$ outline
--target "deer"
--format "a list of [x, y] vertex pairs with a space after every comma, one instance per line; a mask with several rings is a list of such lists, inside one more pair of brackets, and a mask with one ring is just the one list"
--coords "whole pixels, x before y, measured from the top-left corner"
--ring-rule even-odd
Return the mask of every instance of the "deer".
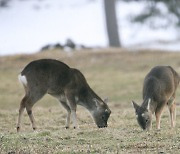
[[21, 121], [24, 110], [26, 108], [27, 113], [31, 122], [33, 130], [37, 129], [32, 111], [32, 106], [46, 94], [48, 94], [56, 98], [62, 105], [67, 111], [67, 115], [65, 127], [67, 129], [69, 129], [71, 117], [72, 119], [74, 129], [77, 128], [77, 117], [76, 113], [77, 105], [80, 105], [86, 108], [90, 113], [96, 124], [100, 128], [107, 127], [107, 122], [111, 112], [107, 104], [107, 100], [103, 100], [91, 89], [86, 80], [83, 74], [77, 69], [71, 68], [66, 64], [60, 61], [53, 59], [38, 59], [40, 60], [35, 60], [26, 65], [24, 69], [21, 72], [18, 77], [23, 86], [25, 91], [25, 95], [22, 99], [20, 104], [19, 111], [17, 126], [17, 132], [19, 132], [21, 128]]
[[136, 103], [133, 100], [132, 102], [135, 112], [138, 123], [143, 130], [147, 130], [147, 131], [151, 130], [152, 126], [152, 115], [155, 114], [156, 120], [156, 127], [159, 131], [160, 127], [161, 116], [165, 106], [168, 106], [169, 111], [170, 115], [171, 128], [175, 127], [176, 113], [176, 104], [175, 102], [176, 90], [179, 84], [180, 78], [177, 72], [170, 66], [155, 66], [155, 67], [151, 69], [149, 73], [146, 76], [144, 80], [143, 87], [143, 91], [142, 93], [143, 97], [143, 101], [141, 105], [141, 106]]

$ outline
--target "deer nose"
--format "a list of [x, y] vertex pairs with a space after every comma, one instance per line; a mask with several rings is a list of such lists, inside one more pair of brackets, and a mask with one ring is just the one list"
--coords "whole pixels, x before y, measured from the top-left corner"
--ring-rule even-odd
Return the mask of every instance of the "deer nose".
[[107, 124], [102, 126], [103, 125], [100, 126], [99, 124], [98, 128], [102, 128], [107, 127]]

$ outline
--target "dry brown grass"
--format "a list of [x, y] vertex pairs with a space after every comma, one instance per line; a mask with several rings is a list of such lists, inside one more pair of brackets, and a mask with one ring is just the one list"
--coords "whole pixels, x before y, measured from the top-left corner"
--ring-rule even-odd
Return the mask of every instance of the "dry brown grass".
[[[151, 68], [156, 65], [171, 65], [176, 71], [180, 73], [180, 53], [160, 52], [151, 51], [151, 52], [142, 51], [138, 52], [130, 52], [120, 49], [108, 49], [96, 51], [80, 51], [72, 53], [65, 53], [61, 51], [51, 51], [30, 55], [18, 55], [14, 56], [0, 57], [0, 143], [0, 153], [86, 153], [164, 153], [179, 153], [180, 145], [180, 136], [178, 132], [180, 131], [180, 109], [178, 105], [177, 110], [177, 127], [171, 131], [169, 121], [168, 112], [165, 111], [162, 118], [162, 130], [158, 131], [154, 129], [150, 132], [144, 132], [139, 128], [134, 115], [134, 111], [131, 105], [131, 99], [141, 103], [141, 97], [142, 85], [144, 77]], [[113, 113], [108, 121], [109, 127], [104, 129], [97, 129], [88, 112], [83, 107], [78, 107], [78, 121], [80, 125], [80, 129], [76, 130], [70, 129], [65, 131], [64, 126], [66, 113], [64, 109], [59, 105], [55, 99], [47, 95], [39, 102], [34, 107], [34, 113], [38, 128], [37, 133], [31, 130], [30, 122], [26, 113], [24, 115], [22, 132], [19, 134], [16, 133], [16, 122], [18, 114], [19, 103], [24, 94], [23, 88], [19, 83], [17, 79], [17, 75], [26, 64], [33, 60], [42, 58], [52, 58], [60, 60], [66, 63], [70, 66], [80, 69], [85, 76], [90, 85], [102, 98], [109, 97], [109, 105]], [[180, 103], [180, 92], [178, 88], [177, 97], [177, 102]], [[155, 121], [154, 118], [153, 127]]]

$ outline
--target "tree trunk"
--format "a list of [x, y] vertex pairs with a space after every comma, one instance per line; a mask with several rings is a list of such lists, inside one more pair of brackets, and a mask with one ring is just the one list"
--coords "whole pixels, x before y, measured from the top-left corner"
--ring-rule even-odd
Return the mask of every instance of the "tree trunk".
[[104, 5], [105, 13], [106, 23], [107, 31], [109, 42], [109, 46], [116, 47], [120, 47], [121, 45], [118, 32], [118, 28], [116, 14], [115, 1], [117, 0], [104, 0]]

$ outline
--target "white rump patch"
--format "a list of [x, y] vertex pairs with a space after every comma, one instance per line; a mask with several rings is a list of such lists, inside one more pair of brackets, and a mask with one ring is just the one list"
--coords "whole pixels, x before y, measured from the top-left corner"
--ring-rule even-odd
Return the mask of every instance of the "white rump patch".
[[20, 82], [21, 83], [25, 86], [27, 86], [27, 81], [26, 76], [23, 75], [23, 77], [20, 73], [18, 77], [18, 78]]

